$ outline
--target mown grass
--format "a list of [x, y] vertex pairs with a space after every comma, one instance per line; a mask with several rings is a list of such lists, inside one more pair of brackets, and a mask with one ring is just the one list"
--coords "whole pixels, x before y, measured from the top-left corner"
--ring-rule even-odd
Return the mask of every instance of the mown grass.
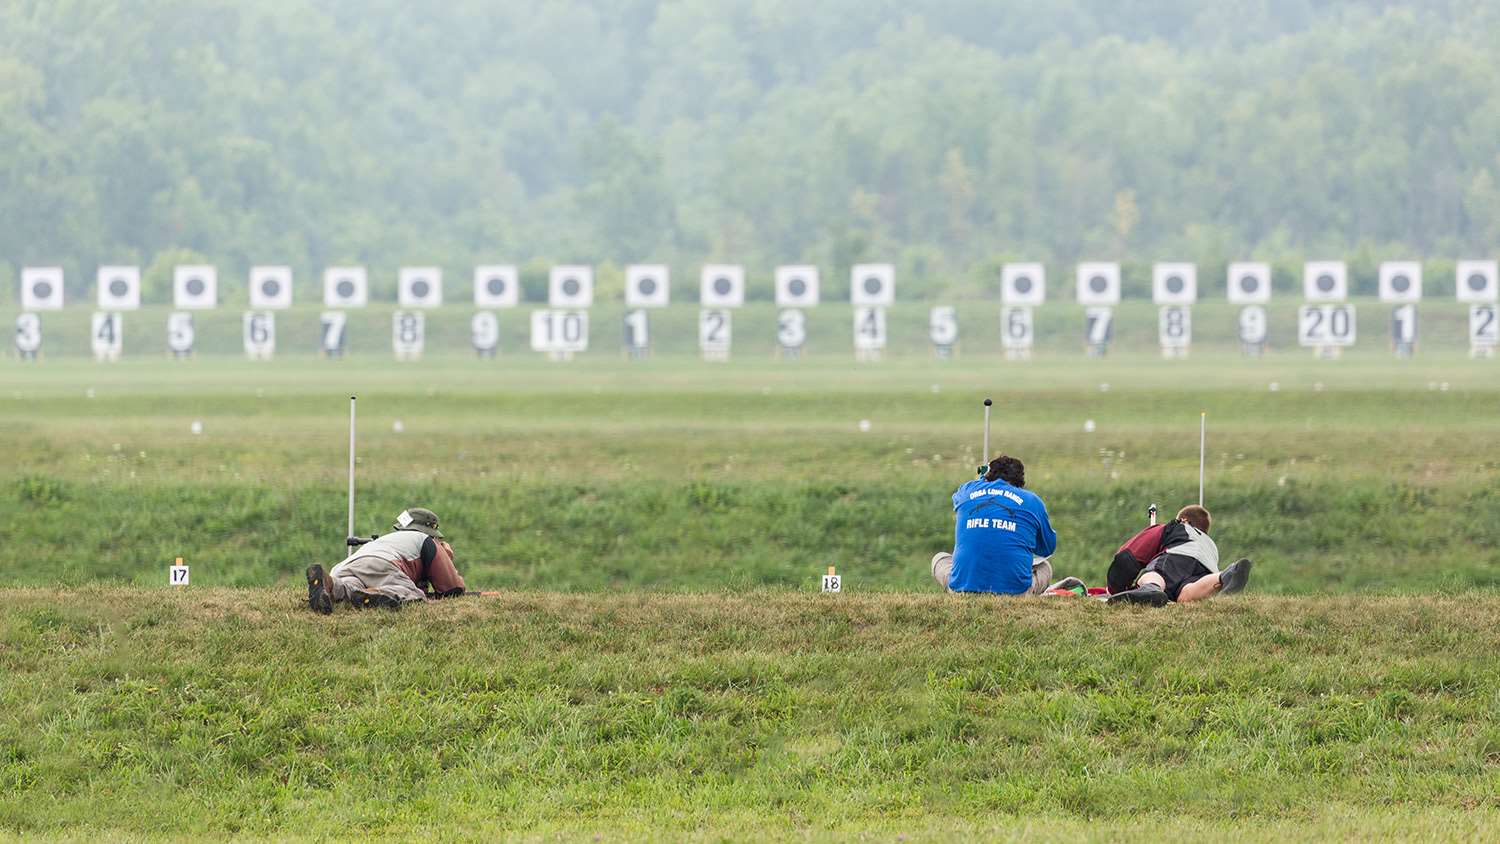
[[979, 460], [979, 398], [996, 396], [995, 447], [1022, 455], [1062, 537], [1056, 570], [1098, 581], [1113, 548], [1141, 522], [1148, 502], [1170, 509], [1196, 499], [1197, 412], [1210, 412], [1209, 499], [1224, 555], [1257, 558], [1256, 590], [1277, 593], [1428, 591], [1489, 586], [1500, 581], [1500, 463], [1493, 449], [1493, 421], [1500, 413], [1500, 377], [1492, 362], [1429, 358], [1400, 362], [1366, 357], [1328, 363], [1283, 355], [1263, 362], [1211, 355], [1174, 363], [1128, 357], [1100, 361], [1040, 360], [1027, 364], [895, 360], [861, 368], [837, 362], [707, 364], [692, 360], [541, 362], [437, 358], [418, 367], [306, 358], [264, 366], [230, 360], [48, 363], [0, 370], [0, 426], [12, 460], [0, 467], [0, 502], [13, 516], [0, 558], [0, 575], [8, 584], [159, 583], [171, 559], [184, 555], [201, 585], [294, 584], [308, 562], [334, 560], [343, 546], [347, 394], [361, 393], [360, 533], [383, 531], [400, 508], [418, 503], [438, 510], [474, 583], [489, 587], [576, 590], [802, 586], [834, 563], [861, 589], [926, 589], [926, 559], [952, 541], [948, 497]]
[[289, 590], [85, 588], [79, 591], [6, 590], [0, 606], [0, 830], [50, 836], [347, 836], [727, 838], [851, 836], [1084, 838], [1100, 840], [1382, 838], [1493, 839], [1500, 824], [1500, 676], [1494, 671], [1496, 594], [1425, 598], [1243, 598], [1153, 613], [1069, 599], [1002, 600], [931, 595], [823, 595], [760, 591], [691, 595], [514, 593], [394, 613], [309, 614]]

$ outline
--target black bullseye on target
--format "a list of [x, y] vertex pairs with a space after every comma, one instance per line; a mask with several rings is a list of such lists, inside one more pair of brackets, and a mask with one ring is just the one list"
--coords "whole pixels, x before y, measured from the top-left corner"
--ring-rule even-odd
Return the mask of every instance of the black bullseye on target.
[[573, 278], [568, 278], [563, 280], [561, 287], [563, 293], [567, 296], [576, 296], [580, 292], [581, 286], [579, 282]]
[[493, 296], [502, 296], [506, 289], [505, 279], [493, 277], [486, 282], [486, 288], [489, 294]]
[[1182, 293], [1185, 287], [1185, 281], [1179, 276], [1174, 275], [1168, 278], [1165, 283], [1168, 292], [1174, 294], [1178, 294]]
[[108, 286], [109, 294], [115, 297], [124, 297], [129, 291], [129, 283], [123, 279], [116, 278], [111, 281]]
[[654, 295], [658, 287], [656, 280], [650, 277], [646, 277], [639, 280], [638, 288], [643, 296], [650, 296]]
[[1259, 279], [1253, 275], [1244, 275], [1239, 280], [1239, 285], [1242, 292], [1249, 294], [1255, 293], [1259, 288]]
[[1097, 294], [1103, 294], [1108, 288], [1108, 281], [1103, 276], [1095, 275], [1090, 278], [1088, 283], [1091, 291]]
[[1467, 281], [1468, 288], [1472, 291], [1477, 293], [1484, 291], [1488, 283], [1488, 279], [1482, 274], [1475, 273], [1468, 276]]
[[188, 294], [195, 297], [200, 296], [205, 292], [205, 284], [201, 279], [193, 278], [187, 281], [185, 285], [185, 289]]
[[1326, 293], [1330, 293], [1335, 289], [1336, 281], [1331, 275], [1325, 274], [1318, 276], [1315, 283], [1319, 291]]
[[355, 283], [351, 280], [347, 279], [343, 279], [336, 283], [336, 291], [339, 297], [344, 298], [348, 298], [353, 296], [355, 292]]
[[1398, 293], [1405, 293], [1411, 289], [1411, 280], [1408, 276], [1402, 275], [1397, 275], [1391, 278], [1391, 286], [1394, 291]]
[[274, 279], [267, 279], [262, 282], [261, 287], [263, 295], [269, 298], [278, 296], [281, 289], [280, 283]]
[[431, 293], [431, 286], [426, 280], [418, 279], [411, 283], [411, 291], [414, 296], [420, 298], [425, 298]]
[[1033, 287], [1033, 283], [1030, 277], [1022, 275], [1016, 278], [1014, 282], [1014, 287], [1017, 293], [1024, 295], [1030, 293]]
[[33, 284], [33, 289], [35, 297], [46, 299], [52, 297], [53, 289], [51, 283], [44, 281], [40, 281]]
[[882, 282], [879, 278], [873, 277], [868, 277], [862, 282], [866, 293], [873, 296], [880, 293], [882, 288]]
[[807, 291], [807, 284], [802, 278], [795, 278], [788, 282], [787, 289], [790, 294], [795, 297], [800, 297], [805, 295]]
[[732, 283], [728, 278], [721, 277], [714, 279], [713, 286], [714, 292], [720, 296], [727, 296], [732, 290]]

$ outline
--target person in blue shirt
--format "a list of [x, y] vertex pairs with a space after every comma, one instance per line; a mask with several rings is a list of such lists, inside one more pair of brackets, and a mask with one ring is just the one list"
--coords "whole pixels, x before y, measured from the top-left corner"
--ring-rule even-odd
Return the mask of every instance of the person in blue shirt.
[[954, 552], [941, 552], [932, 558], [932, 573], [937, 582], [953, 592], [973, 592], [1017, 595], [1045, 593], [1053, 572], [1048, 557], [1054, 553], [1058, 541], [1041, 498], [1025, 489], [1025, 469], [1021, 460], [1003, 454], [991, 461], [984, 477], [961, 485], [952, 497], [956, 520]]

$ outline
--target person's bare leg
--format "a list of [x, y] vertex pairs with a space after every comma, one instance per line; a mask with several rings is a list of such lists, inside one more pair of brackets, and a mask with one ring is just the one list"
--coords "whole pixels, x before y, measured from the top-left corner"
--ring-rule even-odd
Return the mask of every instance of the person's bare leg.
[[1218, 592], [1220, 585], [1220, 575], [1216, 573], [1204, 576], [1183, 586], [1179, 593], [1177, 600], [1180, 603], [1203, 600], [1211, 597]]
[[1155, 585], [1155, 587], [1164, 591], [1165, 587], [1165, 581], [1157, 572], [1144, 572], [1137, 580], [1136, 587]]

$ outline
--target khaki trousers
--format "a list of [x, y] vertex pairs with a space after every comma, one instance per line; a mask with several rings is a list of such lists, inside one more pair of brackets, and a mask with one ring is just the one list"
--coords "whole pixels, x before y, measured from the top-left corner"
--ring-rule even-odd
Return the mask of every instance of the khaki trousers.
[[406, 601], [424, 600], [426, 594], [395, 564], [387, 560], [371, 556], [347, 559], [334, 567], [328, 576], [332, 587], [333, 599], [337, 601], [347, 601], [351, 590], [382, 593]]
[[[1042, 595], [1047, 589], [1053, 576], [1053, 570], [1048, 558], [1033, 557], [1033, 581], [1030, 590], [1023, 594]], [[932, 558], [931, 569], [933, 577], [944, 589], [948, 589], [953, 563], [953, 555], [948, 552], [940, 552]]]

